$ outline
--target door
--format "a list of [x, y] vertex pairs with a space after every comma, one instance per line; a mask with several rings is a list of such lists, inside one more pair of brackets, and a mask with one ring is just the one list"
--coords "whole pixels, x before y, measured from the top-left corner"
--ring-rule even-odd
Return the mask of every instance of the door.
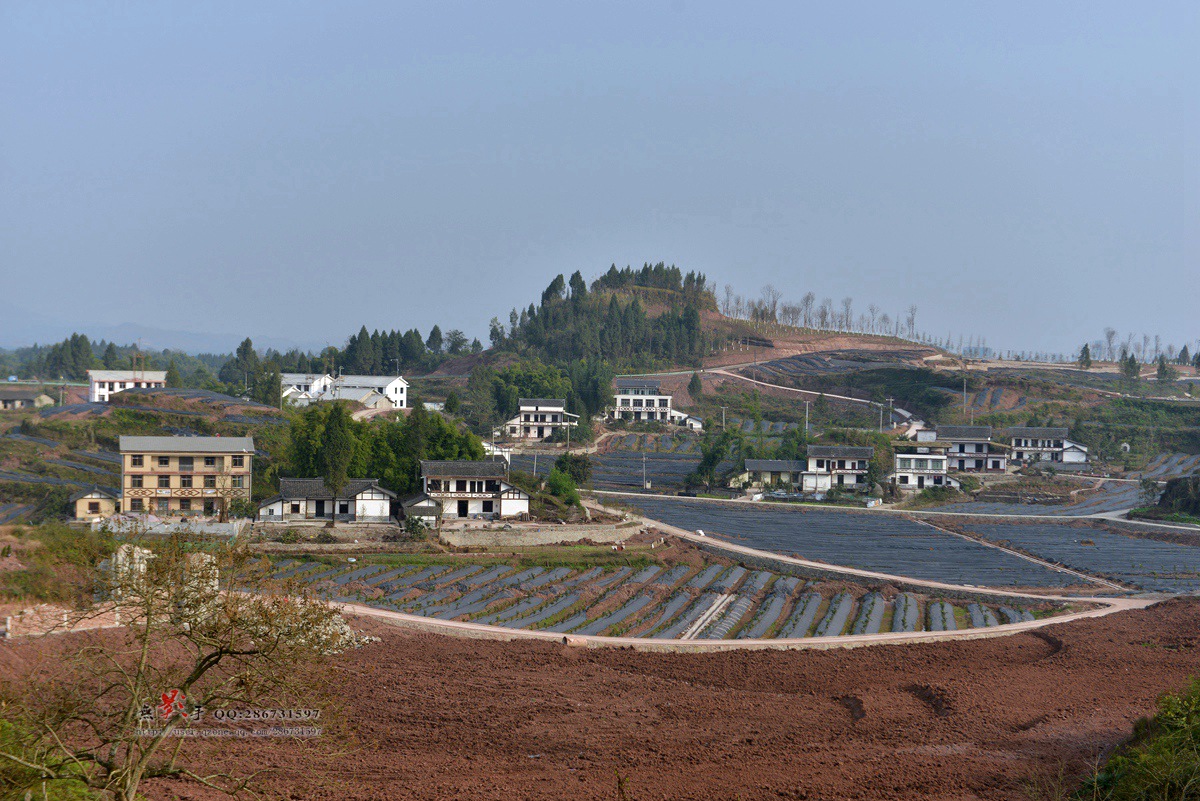
[[923, 489], [925, 486], [925, 476], [917, 476], [917, 483], [918, 489]]
[[325, 517], [325, 500], [315, 500], [315, 511], [316, 517], [321, 518]]
[[459, 500], [457, 503], [457, 516], [461, 518], [468, 517], [469, 511], [468, 501], [464, 500]]
[[537, 435], [539, 439], [543, 438], [545, 437], [544, 428], [543, 426], [538, 426], [537, 431]]

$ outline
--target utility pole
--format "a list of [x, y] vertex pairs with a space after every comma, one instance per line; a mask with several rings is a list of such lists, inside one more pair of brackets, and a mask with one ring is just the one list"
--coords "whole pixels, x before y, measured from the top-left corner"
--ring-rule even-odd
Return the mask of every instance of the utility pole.
[[809, 434], [809, 411], [810, 401], [805, 400], [805, 425], [804, 432], [805, 442], [809, 441], [808, 440]]
[[722, 430], [725, 431], [726, 427], [726, 412], [727, 406], [721, 406], [722, 414]]
[[893, 398], [888, 396], [887, 400], [889, 405], [888, 421], [889, 429], [893, 424]]
[[646, 470], [646, 455], [643, 450], [643, 482], [642, 486], [643, 492], [646, 488], [646, 481], [647, 477]]

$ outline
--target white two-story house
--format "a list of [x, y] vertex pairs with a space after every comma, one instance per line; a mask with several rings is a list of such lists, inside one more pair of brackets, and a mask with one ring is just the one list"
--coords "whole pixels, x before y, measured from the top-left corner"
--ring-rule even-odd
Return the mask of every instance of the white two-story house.
[[959, 480], [948, 475], [949, 461], [946, 444], [935, 442], [916, 442], [914, 443], [899, 443], [894, 446], [894, 471], [889, 477], [889, 482], [903, 491], [919, 491], [929, 487], [947, 486], [957, 489], [960, 485]]
[[1058, 463], [1079, 464], [1087, 462], [1088, 454], [1088, 447], [1068, 439], [1069, 431], [1066, 427], [1011, 427], [1005, 432], [1010, 441], [1012, 457], [1015, 462], [1031, 462], [1046, 461]]
[[408, 382], [401, 376], [382, 376], [342, 375], [335, 377], [325, 374], [284, 373], [281, 378], [282, 396], [297, 406], [306, 406], [312, 403], [348, 400], [359, 402], [370, 408], [407, 408], [407, 396]]
[[166, 371], [132, 370], [88, 370], [89, 386], [89, 401], [107, 403], [112, 395], [125, 390], [134, 389], [166, 387]]
[[874, 455], [874, 448], [869, 446], [853, 446], [835, 445], [823, 446], [813, 445], [808, 447], [806, 456], [807, 468], [803, 476], [803, 491], [822, 492], [833, 488], [860, 489], [867, 488], [867, 473], [870, 461]]
[[700, 421], [684, 412], [674, 409], [672, 404], [673, 396], [663, 392], [659, 381], [655, 379], [629, 378], [618, 378], [615, 383], [616, 387], [613, 414], [614, 419], [636, 422], [649, 422], [654, 421], [687, 425], [693, 428], [700, 428]]
[[421, 460], [422, 494], [441, 505], [441, 519], [454, 518], [509, 518], [529, 513], [530, 495], [508, 482], [508, 467], [505, 461], [473, 461], [463, 460], [435, 461]]
[[544, 440], [552, 436], [557, 429], [578, 426], [578, 415], [567, 412], [565, 399], [534, 398], [520, 398], [518, 415], [507, 422], [495, 433], [518, 439]]
[[918, 441], [933, 440], [947, 444], [948, 467], [965, 472], [1001, 473], [1006, 472], [1008, 459], [1006, 446], [991, 441], [992, 426], [941, 425], [934, 431], [918, 431]]

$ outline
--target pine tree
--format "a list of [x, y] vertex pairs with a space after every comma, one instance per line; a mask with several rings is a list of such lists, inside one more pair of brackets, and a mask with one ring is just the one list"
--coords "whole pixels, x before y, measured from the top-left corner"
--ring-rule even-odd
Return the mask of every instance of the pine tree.
[[431, 352], [435, 354], [441, 354], [443, 345], [443, 338], [441, 330], [439, 326], [435, 324], [432, 328], [425, 343], [426, 348]]
[[694, 402], [698, 402], [702, 396], [703, 392], [703, 386], [701, 378], [697, 372], [693, 372], [688, 385], [688, 393]]
[[1077, 360], [1078, 365], [1081, 369], [1088, 370], [1092, 365], [1092, 359], [1089, 345], [1085, 342], [1080, 350]]
[[182, 378], [177, 368], [175, 360], [171, 359], [166, 372], [165, 380], [166, 386], [170, 388], [181, 388], [183, 384]]
[[[320, 454], [320, 464], [325, 484], [333, 496], [335, 503], [348, 481], [348, 472], [354, 449], [354, 438], [351, 425], [351, 419], [342, 402], [333, 402], [325, 427]], [[334, 524], [333, 512], [327, 525], [332, 528]]]

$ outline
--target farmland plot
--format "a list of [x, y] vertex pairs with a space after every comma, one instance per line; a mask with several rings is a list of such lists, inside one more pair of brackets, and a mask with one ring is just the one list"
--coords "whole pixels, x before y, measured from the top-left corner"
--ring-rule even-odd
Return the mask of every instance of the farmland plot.
[[1079, 583], [1078, 579], [1013, 556], [900, 517], [776, 505], [725, 504], [664, 497], [641, 497], [624, 502], [650, 517], [685, 529], [719, 533], [731, 541], [782, 554], [793, 554], [834, 564], [929, 580], [983, 586], [1061, 587]]

